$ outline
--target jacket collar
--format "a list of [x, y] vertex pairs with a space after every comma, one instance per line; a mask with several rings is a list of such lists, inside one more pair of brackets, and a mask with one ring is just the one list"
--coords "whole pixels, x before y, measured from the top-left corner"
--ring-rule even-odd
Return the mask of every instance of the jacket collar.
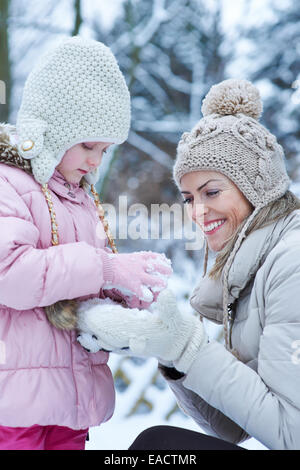
[[[300, 231], [300, 210], [296, 210], [287, 216], [277, 221], [270, 225], [252, 232], [249, 236], [245, 238], [236, 255], [230, 269], [228, 277], [229, 297], [229, 303], [232, 303], [239, 298], [240, 294], [250, 283], [254, 278], [258, 270], [262, 265], [270, 252], [285, 234], [290, 231], [295, 230]], [[190, 302], [193, 308], [199, 313], [205, 317], [217, 323], [222, 323], [223, 315], [223, 284], [222, 277], [217, 281], [210, 279], [207, 274], [198, 284], [191, 295]]]
[[56, 169], [48, 183], [48, 188], [55, 193], [60, 196], [70, 200], [73, 202], [80, 203], [85, 199], [86, 194], [83, 188], [79, 184], [75, 184], [67, 182], [63, 175]]

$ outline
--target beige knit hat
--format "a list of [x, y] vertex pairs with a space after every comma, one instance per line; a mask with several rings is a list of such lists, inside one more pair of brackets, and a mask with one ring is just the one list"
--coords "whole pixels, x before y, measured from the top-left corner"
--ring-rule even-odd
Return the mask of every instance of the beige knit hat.
[[[26, 159], [30, 159], [34, 177], [41, 184], [47, 183], [66, 151], [74, 145], [85, 141], [99, 141], [120, 144], [127, 140], [130, 124], [130, 95], [123, 75], [111, 50], [101, 42], [76, 36], [62, 41], [55, 47], [43, 55], [40, 60], [33, 68], [26, 81], [21, 104], [17, 119], [17, 133], [19, 138], [18, 149], [21, 156]], [[84, 177], [90, 185], [98, 180], [98, 169]]]
[[258, 90], [254, 85], [245, 80], [228, 79], [212, 87], [203, 102], [202, 111], [204, 117], [195, 126], [190, 132], [184, 132], [178, 145], [176, 162], [174, 168], [174, 179], [178, 186], [183, 175], [192, 171], [207, 170], [212, 170], [221, 172], [233, 181], [254, 207], [261, 207], [282, 196], [288, 188], [290, 182], [286, 171], [282, 147], [278, 144], [276, 138], [262, 125], [258, 121], [262, 112], [262, 104]]
[[262, 207], [284, 195], [290, 184], [284, 161], [284, 154], [282, 148], [277, 142], [276, 138], [262, 125], [258, 121], [262, 112], [262, 104], [258, 90], [249, 81], [243, 80], [228, 79], [212, 87], [203, 102], [202, 111], [204, 118], [199, 121], [191, 131], [184, 133], [178, 145], [177, 156], [173, 171], [175, 181], [178, 186], [183, 175], [193, 171], [206, 170], [219, 171], [233, 181], [255, 208], [242, 226], [234, 246], [227, 260], [222, 273], [223, 295], [223, 320], [226, 348], [236, 355], [231, 346], [229, 328], [229, 296], [228, 275], [235, 256], [241, 245], [251, 223]]

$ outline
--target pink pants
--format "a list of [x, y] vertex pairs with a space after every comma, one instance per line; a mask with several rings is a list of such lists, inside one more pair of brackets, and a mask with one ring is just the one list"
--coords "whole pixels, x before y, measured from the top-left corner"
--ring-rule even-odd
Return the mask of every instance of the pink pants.
[[69, 428], [60, 426], [43, 426], [36, 425], [26, 428], [17, 428], [0, 426], [0, 450], [84, 450], [88, 429], [80, 430], [73, 430]]

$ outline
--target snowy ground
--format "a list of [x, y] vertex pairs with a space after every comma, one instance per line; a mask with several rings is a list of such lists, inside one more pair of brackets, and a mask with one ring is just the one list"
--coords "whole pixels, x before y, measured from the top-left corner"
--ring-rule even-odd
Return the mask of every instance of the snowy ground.
[[[126, 450], [141, 431], [152, 426], [161, 425], [171, 425], [193, 430], [201, 433], [201, 430], [191, 419], [183, 417], [175, 417], [167, 422], [163, 420], [158, 420], [152, 417], [148, 418], [145, 416], [137, 416], [126, 419], [120, 419], [117, 406], [115, 414], [109, 422], [103, 424], [102, 426], [91, 428], [89, 434], [89, 440], [86, 444], [86, 450]], [[241, 445], [243, 447], [252, 450], [266, 450], [266, 448], [260, 443], [254, 439], [251, 439]]]
[[[153, 400], [155, 405], [152, 411], [147, 413], [136, 414], [130, 417], [126, 417], [126, 414], [132, 405], [132, 398], [137, 395], [137, 390], [141, 391], [147, 376], [157, 369], [157, 361], [151, 359], [141, 368], [141, 372], [134, 382], [134, 387], [128, 393], [117, 391], [116, 398], [116, 407], [114, 415], [111, 420], [98, 427], [91, 428], [89, 434], [89, 440], [86, 444], [86, 450], [126, 450], [140, 433], [147, 428], [158, 425], [170, 425], [193, 430], [199, 432], [203, 432], [196, 423], [185, 415], [179, 410], [171, 416], [169, 420], [164, 419], [163, 412], [169, 409], [174, 402], [174, 396], [167, 386], [162, 390], [157, 390], [151, 385], [147, 387], [147, 393]], [[259, 450], [267, 450], [264, 446], [254, 439], [251, 439], [241, 445], [246, 449]], [[110, 362], [111, 368], [114, 372], [118, 359], [112, 356]]]

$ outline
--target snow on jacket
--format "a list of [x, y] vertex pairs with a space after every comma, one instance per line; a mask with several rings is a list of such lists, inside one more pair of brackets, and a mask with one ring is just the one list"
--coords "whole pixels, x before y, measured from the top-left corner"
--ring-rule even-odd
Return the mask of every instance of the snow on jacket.
[[[300, 211], [296, 210], [288, 216], [266, 227], [255, 231], [246, 238], [238, 251], [230, 270], [229, 281], [230, 303], [235, 303], [236, 308], [235, 319], [232, 326], [232, 347], [238, 351], [240, 360], [233, 356], [220, 342], [211, 341], [199, 353], [187, 375], [177, 380], [172, 380], [164, 374], [180, 405], [207, 433], [237, 444], [251, 435], [270, 449], [283, 450], [300, 449]], [[217, 323], [222, 323], [222, 288], [221, 281], [214, 281], [205, 276], [194, 291], [191, 300], [192, 306], [205, 317]]]
[[64, 299], [102, 297], [103, 274], [108, 268], [105, 253], [105, 232], [99, 220], [93, 200], [79, 185], [68, 184], [57, 169], [48, 184], [51, 193], [58, 226], [60, 241], [58, 246], [51, 246], [51, 231], [49, 210], [40, 186], [31, 175], [18, 168], [0, 163], [0, 425], [15, 427], [27, 427], [35, 424], [44, 425], [59, 425], [77, 429], [98, 425], [111, 417], [114, 409], [114, 387], [111, 373], [107, 364], [108, 354], [103, 352], [88, 354], [76, 340], [76, 331], [65, 331], [54, 328], [47, 320], [43, 307]]

